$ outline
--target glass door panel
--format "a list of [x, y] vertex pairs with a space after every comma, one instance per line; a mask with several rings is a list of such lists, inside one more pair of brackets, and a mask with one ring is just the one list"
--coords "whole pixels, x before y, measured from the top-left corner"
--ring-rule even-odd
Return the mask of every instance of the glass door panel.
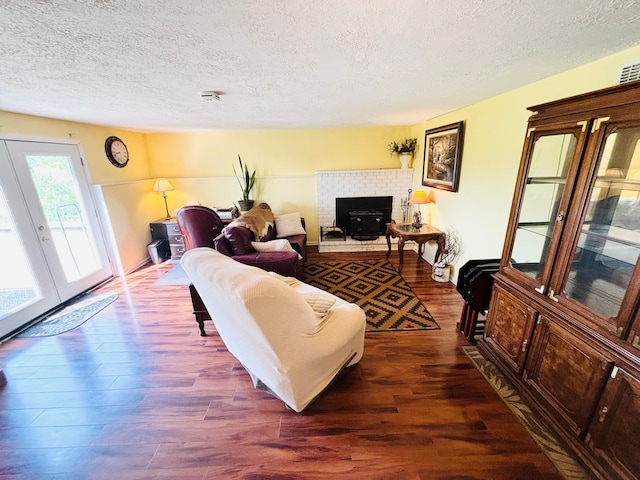
[[21, 197], [13, 169], [4, 144], [0, 141], [0, 250], [3, 254], [2, 267], [0, 271], [0, 339], [34, 318], [59, 304], [60, 300], [46, 265], [46, 260], [28, 219], [29, 213]]
[[85, 175], [78, 148], [74, 145], [15, 141], [7, 141], [7, 145], [31, 218], [57, 289], [63, 301], [90, 288], [111, 276], [106, 249], [97, 218], [88, 181]]
[[587, 211], [564, 290], [566, 296], [609, 318], [614, 318], [618, 316], [634, 268], [640, 253], [640, 127], [617, 129], [607, 137], [594, 184], [587, 207]]
[[527, 180], [524, 190], [511, 256], [511, 266], [540, 283], [549, 251], [550, 242], [558, 213], [559, 206], [565, 189], [567, 176], [578, 140], [574, 133], [539, 136], [535, 140]]
[[67, 281], [71, 282], [95, 272], [101, 268], [93, 233], [86, 215], [87, 210], [83, 201], [76, 177], [72, 169], [71, 158], [63, 156], [27, 155], [26, 159], [37, 194], [46, 219], [48, 230], [51, 234], [51, 240], [58, 254]]

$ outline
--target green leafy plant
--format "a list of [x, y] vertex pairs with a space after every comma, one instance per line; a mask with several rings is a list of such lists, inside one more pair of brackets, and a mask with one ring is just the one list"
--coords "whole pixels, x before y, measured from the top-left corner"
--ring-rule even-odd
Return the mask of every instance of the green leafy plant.
[[249, 195], [255, 184], [256, 174], [255, 169], [250, 175], [247, 165], [242, 162], [240, 155], [238, 155], [238, 159], [240, 168], [240, 175], [236, 170], [235, 166], [233, 166], [234, 174], [235, 174], [242, 191], [242, 201], [249, 201]]
[[412, 153], [416, 150], [417, 144], [417, 138], [408, 138], [403, 141], [399, 142], [392, 141], [388, 146], [390, 155], [392, 155], [395, 153]]

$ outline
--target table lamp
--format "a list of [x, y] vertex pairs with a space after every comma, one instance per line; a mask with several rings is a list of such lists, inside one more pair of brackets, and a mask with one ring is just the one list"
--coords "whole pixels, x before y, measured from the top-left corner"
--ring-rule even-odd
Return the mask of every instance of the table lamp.
[[419, 205], [431, 203], [430, 198], [424, 190], [416, 190], [411, 196], [408, 201], [409, 204], [417, 205], [417, 207], [413, 213], [413, 219], [412, 228], [421, 228], [422, 222], [422, 218], [420, 209]]
[[170, 220], [171, 216], [168, 209], [166, 192], [169, 191], [174, 190], [174, 188], [170, 182], [165, 178], [158, 178], [155, 182], [153, 187], [153, 191], [162, 193], [162, 196], [164, 200], [166, 212], [166, 220]]

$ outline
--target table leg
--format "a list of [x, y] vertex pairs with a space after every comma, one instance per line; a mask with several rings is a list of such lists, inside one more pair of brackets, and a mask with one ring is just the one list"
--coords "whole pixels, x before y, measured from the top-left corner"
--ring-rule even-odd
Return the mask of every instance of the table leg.
[[401, 235], [398, 240], [398, 247], [399, 263], [398, 272], [402, 272], [401, 271], [403, 267], [403, 252], [405, 241], [405, 240]]
[[390, 256], [391, 250], [391, 243], [390, 239], [391, 237], [391, 233], [387, 227], [386, 235], [386, 239], [388, 247], [388, 252], [387, 250], [386, 259], [388, 260]]
[[438, 262], [440, 257], [444, 250], [446, 237], [443, 233], [442, 235], [437, 238], [437, 245], [438, 245], [436, 253], [434, 259], [434, 264]]

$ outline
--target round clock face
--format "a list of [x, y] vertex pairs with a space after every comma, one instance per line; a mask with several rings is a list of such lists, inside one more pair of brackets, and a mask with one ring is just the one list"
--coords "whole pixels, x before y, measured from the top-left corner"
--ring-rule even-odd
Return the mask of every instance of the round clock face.
[[127, 148], [123, 141], [117, 137], [111, 136], [106, 139], [105, 144], [105, 152], [110, 162], [117, 167], [121, 168], [126, 166], [129, 160], [129, 156]]

